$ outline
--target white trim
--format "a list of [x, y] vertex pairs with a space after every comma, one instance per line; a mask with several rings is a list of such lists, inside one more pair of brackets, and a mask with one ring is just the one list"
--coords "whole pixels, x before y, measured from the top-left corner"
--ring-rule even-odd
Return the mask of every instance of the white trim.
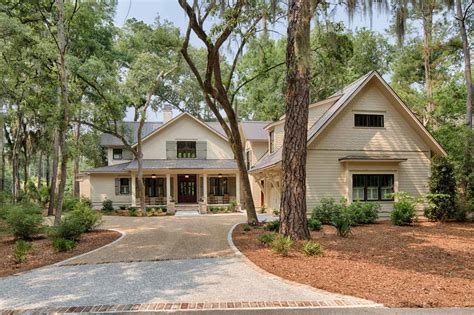
[[[391, 169], [383, 170], [352, 170], [347, 167], [347, 173], [348, 178], [346, 179], [347, 183], [346, 192], [347, 193], [346, 198], [349, 203], [353, 202], [352, 194], [352, 190], [353, 174], [365, 174], [372, 175], [370, 174], [379, 175], [394, 175], [394, 193], [399, 192], [399, 185], [398, 170]], [[390, 204], [394, 202], [390, 200], [379, 200], [373, 202], [384, 204]]]

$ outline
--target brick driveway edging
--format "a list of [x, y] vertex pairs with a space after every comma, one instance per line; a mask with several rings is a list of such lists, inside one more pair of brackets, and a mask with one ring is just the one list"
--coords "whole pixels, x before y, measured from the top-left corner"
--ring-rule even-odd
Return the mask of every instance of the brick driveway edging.
[[316, 301], [270, 301], [266, 302], [258, 301], [228, 302], [204, 303], [165, 303], [143, 304], [129, 304], [107, 305], [82, 306], [62, 307], [52, 307], [29, 309], [2, 310], [1, 313], [6, 315], [15, 314], [51, 314], [94, 313], [138, 312], [153, 311], [186, 310], [217, 310], [240, 309], [265, 309], [288, 308], [335, 308], [358, 307], [369, 307], [374, 306], [371, 302], [362, 300], [356, 302], [339, 299], [334, 300]]

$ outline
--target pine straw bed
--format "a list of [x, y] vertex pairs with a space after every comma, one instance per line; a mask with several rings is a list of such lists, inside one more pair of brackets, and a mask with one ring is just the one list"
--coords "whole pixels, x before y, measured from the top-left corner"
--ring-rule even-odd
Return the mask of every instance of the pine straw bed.
[[260, 228], [245, 232], [240, 224], [233, 233], [234, 243], [249, 259], [264, 270], [284, 278], [329, 291], [363, 298], [378, 302], [390, 307], [433, 307], [474, 306], [474, 224], [470, 223], [461, 224], [455, 223], [435, 223], [423, 222], [414, 227], [399, 227], [384, 223], [355, 227], [352, 234], [347, 239], [336, 236], [334, 227], [324, 226], [320, 232], [311, 232], [313, 241], [320, 243], [323, 249], [323, 255], [308, 258], [301, 252], [301, 243], [296, 243], [289, 257], [281, 257], [259, 242], [257, 237], [267, 231]]
[[51, 239], [42, 237], [32, 240], [32, 251], [28, 254], [28, 258], [27, 262], [20, 264], [15, 263], [13, 255], [14, 251], [15, 241], [12, 236], [0, 236], [0, 277], [11, 275], [20, 272], [29, 270], [62, 261], [71, 257], [82, 254], [103, 246], [117, 239], [121, 235], [119, 232], [108, 230], [96, 230], [86, 233], [84, 233], [74, 249], [67, 252], [56, 252], [52, 246]]

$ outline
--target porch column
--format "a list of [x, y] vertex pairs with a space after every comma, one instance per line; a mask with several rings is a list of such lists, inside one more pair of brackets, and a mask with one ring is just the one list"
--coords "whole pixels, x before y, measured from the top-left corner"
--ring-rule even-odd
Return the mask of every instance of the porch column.
[[166, 174], [166, 202], [169, 203], [171, 199], [171, 179], [170, 174]]
[[203, 201], [206, 205], [208, 201], [207, 198], [208, 193], [207, 182], [207, 174], [203, 174]]
[[134, 173], [132, 173], [131, 176], [131, 203], [132, 207], [135, 207], [136, 205], [136, 177]]
[[240, 180], [240, 173], [236, 173], [236, 201], [239, 206], [240, 206], [241, 201], [240, 192], [240, 185], [241, 187]]

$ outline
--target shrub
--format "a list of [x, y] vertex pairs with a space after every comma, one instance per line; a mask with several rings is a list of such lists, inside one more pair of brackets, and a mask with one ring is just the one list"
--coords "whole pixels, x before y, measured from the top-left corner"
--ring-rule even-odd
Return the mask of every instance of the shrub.
[[260, 234], [259, 241], [266, 245], [268, 245], [272, 243], [275, 239], [275, 233], [265, 233], [261, 235]]
[[351, 227], [353, 223], [352, 220], [352, 216], [350, 212], [346, 209], [336, 213], [332, 216], [332, 219], [331, 224], [336, 228], [337, 232], [338, 235], [342, 237], [347, 237], [351, 232]]
[[24, 204], [13, 205], [9, 207], [6, 211], [6, 221], [10, 228], [14, 236], [19, 239], [27, 240], [31, 239], [35, 236], [42, 232], [43, 228], [42, 224], [43, 220], [42, 214], [40, 208], [33, 204], [27, 203], [22, 203]]
[[118, 209], [123, 210], [127, 210], [127, 207], [124, 205], [122, 205], [118, 207], [120, 208]]
[[454, 215], [454, 219], [459, 222], [466, 222], [469, 216], [474, 210], [474, 199], [470, 200], [463, 197], [461, 197], [457, 199], [456, 206], [456, 210]]
[[427, 200], [427, 205], [424, 210], [424, 216], [428, 218], [429, 220], [434, 221], [445, 221], [455, 216], [456, 209], [455, 205], [453, 209], [448, 210], [447, 211], [448, 207], [453, 207], [451, 204], [451, 196], [444, 194], [440, 194], [430, 193], [425, 196]]
[[81, 199], [80, 199], [82, 204], [90, 208], [92, 208], [92, 203], [91, 199], [90, 199], [86, 197], [81, 197]]
[[69, 195], [65, 195], [63, 201], [63, 212], [66, 213], [73, 210], [78, 205], [81, 203], [81, 199], [77, 197], [71, 196], [73, 195], [67, 194]]
[[15, 262], [19, 264], [27, 261], [27, 256], [28, 252], [32, 250], [32, 244], [27, 242], [23, 240], [18, 240], [15, 242], [14, 255]]
[[130, 216], [134, 216], [134, 217], [138, 215], [138, 209], [135, 207], [130, 207], [129, 209], [128, 207], [128, 212]]
[[77, 244], [76, 241], [62, 238], [55, 238], [57, 239], [53, 239], [52, 246], [53, 244], [53, 248], [59, 252], [65, 252], [74, 249]]
[[273, 241], [271, 244], [271, 249], [282, 256], [288, 256], [290, 250], [293, 244], [293, 242], [289, 236], [287, 237], [280, 235], [278, 235]]
[[399, 192], [394, 194], [397, 200], [394, 204], [393, 209], [390, 215], [392, 223], [396, 225], [408, 225], [412, 224], [415, 219], [416, 215], [416, 206], [418, 201], [407, 193], [405, 192]]
[[237, 205], [238, 205], [236, 200], [231, 200], [230, 202], [229, 211], [232, 212], [236, 212], [237, 210]]
[[275, 216], [279, 216], [280, 214], [280, 210], [279, 209], [275, 209], [272, 211]]
[[80, 223], [83, 227], [85, 233], [95, 228], [101, 224], [102, 215], [98, 212], [80, 203], [80, 204], [76, 205], [75, 209], [66, 215], [66, 218], [71, 218], [76, 221]]
[[280, 225], [280, 221], [278, 220], [268, 222], [265, 226], [265, 230], [274, 232], [278, 232]]
[[243, 227], [243, 231], [247, 232], [251, 230], [251, 227], [247, 224], [246, 223]]
[[42, 207], [44, 208], [48, 202], [49, 200], [50, 194], [50, 190], [48, 186], [46, 185], [42, 185], [38, 190], [39, 201]]
[[82, 221], [79, 217], [75, 216], [67, 216], [61, 223], [58, 227], [54, 228], [53, 233], [53, 238], [63, 238], [68, 240], [79, 241], [81, 234], [85, 232], [85, 228]]
[[318, 255], [322, 253], [321, 245], [312, 241], [305, 241], [303, 245], [303, 251], [307, 256], [311, 256]]
[[335, 215], [340, 212], [346, 207], [343, 203], [339, 204], [332, 198], [322, 198], [319, 205], [314, 208], [310, 218], [319, 220], [323, 224], [331, 224], [332, 218]]
[[352, 217], [352, 222], [355, 224], [371, 224], [375, 223], [378, 218], [378, 213], [381, 209], [381, 205], [377, 203], [369, 202], [353, 202], [348, 206], [348, 210]]
[[109, 199], [105, 199], [102, 203], [102, 211], [107, 212], [112, 212], [114, 209], [113, 205], [113, 201]]
[[431, 220], [439, 220], [443, 221], [454, 218], [455, 214], [456, 198], [457, 187], [456, 186], [456, 179], [454, 170], [454, 166], [446, 157], [434, 157], [431, 169], [431, 176], [429, 182], [430, 194], [427, 196], [429, 205], [426, 212]]
[[314, 218], [310, 218], [308, 221], [308, 226], [311, 231], [319, 231], [321, 229], [322, 225], [322, 224], [319, 220]]

